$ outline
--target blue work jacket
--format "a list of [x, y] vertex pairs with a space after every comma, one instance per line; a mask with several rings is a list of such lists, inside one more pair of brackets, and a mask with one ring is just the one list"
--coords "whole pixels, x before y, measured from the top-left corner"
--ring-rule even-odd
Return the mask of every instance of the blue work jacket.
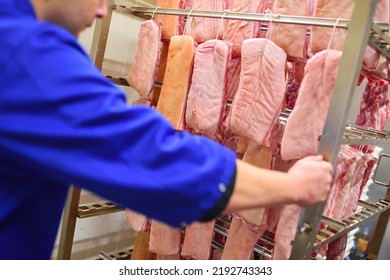
[[126, 102], [124, 92], [103, 76], [72, 34], [60, 27], [37, 20], [33, 8], [28, 0], [0, 0], [0, 259], [49, 259], [55, 240], [68, 188], [72, 184], [148, 216], [176, 227], [199, 220], [209, 220], [222, 212], [228, 201], [234, 185], [236, 157], [234, 153], [221, 145], [206, 138], [175, 131], [169, 122], [155, 110], [146, 106], [129, 106]]

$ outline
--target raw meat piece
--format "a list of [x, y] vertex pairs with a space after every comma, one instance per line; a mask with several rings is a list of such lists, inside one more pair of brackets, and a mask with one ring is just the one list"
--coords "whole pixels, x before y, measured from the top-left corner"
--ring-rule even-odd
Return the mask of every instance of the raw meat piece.
[[[209, 40], [216, 39], [221, 39], [224, 32], [224, 24], [221, 19], [210, 18], [202, 17], [192, 17], [190, 16], [186, 24], [186, 31], [185, 35], [192, 36], [197, 43], [202, 43]], [[193, 0], [192, 9], [202, 11], [210, 11], [221, 12], [226, 9], [226, 4], [227, 0]]]
[[335, 176], [340, 175], [339, 177], [335, 177], [332, 188], [336, 190], [336, 195], [335, 199], [333, 212], [332, 216], [327, 216], [339, 220], [343, 220], [343, 214], [344, 206], [349, 197], [348, 195], [351, 187], [352, 180], [356, 170], [356, 166], [359, 159], [358, 157], [359, 155], [356, 150], [349, 146], [347, 146], [340, 152], [339, 158], [342, 157], [342, 163], [339, 164], [342, 166], [336, 166], [335, 171]]
[[[184, 23], [184, 19], [182, 16], [178, 16], [166, 15], [156, 14], [154, 18], [156, 21], [161, 23], [162, 27], [162, 40], [168, 41], [174, 36], [182, 35], [183, 31]], [[182, 9], [184, 4], [183, 0], [157, 0], [156, 7], [165, 8]]]
[[190, 87], [190, 80], [192, 75], [193, 61], [195, 53], [195, 44], [193, 40], [190, 36], [173, 36], [169, 46], [167, 66], [162, 89], [159, 101], [157, 105], [157, 110], [163, 114], [172, 124], [176, 129], [180, 130], [184, 128], [185, 109], [187, 96], [188, 91]]
[[132, 229], [138, 232], [143, 231], [148, 231], [150, 227], [150, 222], [147, 217], [139, 213], [133, 211], [129, 209], [126, 209], [125, 214], [128, 224], [130, 225]]
[[[268, 228], [268, 218], [266, 208], [255, 209], [242, 211], [234, 215], [236, 219], [241, 219], [242, 222], [235, 221], [234, 227], [234, 231], [229, 231], [228, 238], [228, 242], [226, 243], [222, 259], [234, 259], [239, 257], [249, 259], [258, 240]], [[255, 144], [254, 142], [250, 141], [247, 149], [243, 158], [243, 160], [256, 166], [262, 168], [270, 169], [274, 145], [271, 147], [262, 147]], [[241, 247], [237, 247], [237, 243], [241, 242], [245, 245]], [[257, 239], [254, 238], [257, 232]], [[247, 249], [247, 252], [242, 251]]]
[[180, 260], [180, 256], [179, 254], [175, 254], [173, 255], [158, 255], [156, 256], [156, 260]]
[[[234, 57], [239, 57], [241, 54], [241, 47], [244, 40], [256, 37], [256, 34], [259, 29], [259, 22], [254, 21], [232, 20], [228, 20], [228, 26], [224, 34], [223, 39], [233, 44], [232, 55]], [[259, 1], [249, 0], [240, 0], [242, 1], [228, 0], [229, 9], [234, 12], [260, 13], [260, 8], [264, 0]]]
[[216, 250], [213, 250], [212, 256], [212, 260], [221, 260], [222, 254], [222, 252], [218, 250], [214, 249]]
[[131, 103], [133, 105], [145, 105], [150, 106], [151, 104], [151, 100], [148, 98], [143, 97], [141, 98], [140, 98], [136, 100]]
[[377, 162], [378, 158], [374, 157], [372, 154], [368, 154], [365, 156], [369, 157], [367, 159], [367, 164], [368, 166], [364, 173], [364, 174], [361, 186], [360, 185], [359, 198], [360, 199], [362, 193], [367, 183], [371, 176], [373, 170]]
[[286, 125], [281, 145], [282, 160], [289, 160], [302, 158], [309, 155], [317, 154], [319, 143], [319, 137], [322, 133], [326, 118], [339, 64], [341, 53], [340, 51], [329, 50], [321, 52], [309, 59], [305, 69], [305, 73], [294, 109], [290, 115]]
[[[271, 23], [270, 28], [269, 39], [276, 43], [280, 47], [285, 51], [288, 57], [288, 60], [294, 60], [302, 61], [306, 60], [306, 53], [307, 49], [306, 42], [307, 30], [307, 26], [303, 25], [291, 24]], [[309, 9], [308, 0], [275, 0], [273, 13], [277, 15], [281, 14], [282, 15], [305, 16], [309, 16]]]
[[[167, 61], [169, 45], [170, 44], [162, 42], [161, 44], [160, 51], [160, 60], [157, 75], [156, 82], [160, 82], [162, 85], [167, 65]], [[155, 86], [152, 91], [152, 96], [151, 105], [155, 107], [157, 106], [161, 91], [161, 87], [159, 86]]]
[[175, 255], [180, 254], [181, 238], [181, 230], [179, 229], [173, 228], [163, 223], [161, 223], [153, 219], [151, 225], [150, 236], [149, 251], [161, 256], [171, 256]]
[[141, 97], [149, 97], [157, 77], [157, 70], [159, 65], [161, 32], [160, 25], [153, 20], [143, 21], [140, 27], [140, 30], [138, 38], [138, 43], [135, 57], [130, 68], [127, 81], [132, 88], [138, 92]]
[[202, 260], [207, 260], [210, 258], [211, 248], [211, 244], [214, 234], [214, 230], [215, 220], [205, 223], [194, 223], [187, 227], [185, 233], [181, 254], [182, 257]]
[[222, 124], [222, 119], [226, 106], [226, 83], [228, 64], [231, 53], [231, 48], [228, 43], [220, 40], [210, 40], [199, 45], [196, 51], [191, 86], [188, 96], [186, 111], [186, 128], [196, 134], [201, 134], [213, 139], [217, 139], [217, 131]]
[[238, 89], [240, 79], [241, 65], [241, 58], [236, 58], [234, 59], [230, 59], [229, 62], [228, 67], [227, 88], [227, 100], [232, 101]]
[[[338, 28], [334, 29], [334, 34], [332, 28], [326, 27], [312, 26], [311, 47], [312, 54], [328, 49], [329, 42], [333, 32], [333, 37], [330, 47], [332, 49], [343, 51], [347, 31], [346, 29]], [[350, 19], [353, 11], [355, 0], [346, 0], [342, 1], [334, 0], [317, 0], [314, 16], [318, 17]], [[384, 59], [380, 59], [380, 57], [374, 50], [367, 46], [363, 61], [363, 72], [368, 76], [377, 79], [384, 79], [387, 75], [387, 63]], [[379, 0], [378, 2], [376, 11], [374, 17], [374, 21], [388, 22], [390, 14], [389, 0]]]
[[153, 260], [157, 257], [156, 256], [155, 254], [149, 251], [150, 232], [143, 232], [141, 231], [137, 233], [137, 235], [136, 240], [133, 248], [131, 256], [131, 260]]
[[272, 41], [265, 39], [249, 39], [244, 41], [242, 49], [242, 55], [240, 81], [239, 88], [233, 102], [231, 110], [230, 129], [233, 133], [247, 137], [258, 145], [264, 145], [271, 136], [271, 129], [278, 120], [281, 108], [284, 101], [284, 94], [286, 86], [284, 73], [286, 60], [286, 55], [283, 50], [276, 45]]
[[357, 117], [356, 124], [364, 127], [371, 128], [378, 130], [383, 130], [389, 117], [390, 113], [390, 109], [388, 93], [388, 82], [383, 80], [377, 82], [367, 83], [365, 90], [362, 96], [360, 106], [359, 113]]
[[[377, 79], [379, 80], [387, 78], [388, 67], [388, 63], [385, 57], [381, 56], [380, 54], [370, 47], [368, 47], [365, 52], [362, 69], [362, 72], [368, 77], [372, 79]], [[390, 14], [390, 0], [379, 0], [377, 6], [374, 17], [374, 21], [383, 22], [389, 22]]]
[[[254, 230], [250, 227], [245, 225], [244, 220], [237, 216], [233, 215], [232, 221], [230, 226], [227, 240], [222, 255], [222, 260], [248, 260], [251, 258], [254, 247], [258, 240], [260, 236], [264, 233], [266, 229], [260, 229]], [[241, 236], [245, 236], [245, 238], [240, 238]]]
[[340, 190], [350, 184], [354, 170], [353, 170], [356, 165], [355, 159], [355, 155], [350, 147], [346, 146], [347, 147], [342, 148], [337, 159], [337, 162], [334, 168], [333, 182], [332, 184], [330, 193], [329, 193], [324, 211], [324, 215], [330, 218], [334, 218], [339, 219], [341, 215], [339, 210], [336, 211], [336, 203], [339, 196]]
[[296, 101], [298, 96], [299, 89], [301, 85], [301, 83], [297, 80], [296, 76], [295, 65], [294, 63], [291, 67], [289, 67], [287, 84], [286, 87], [286, 94], [285, 92], [286, 98], [286, 108], [292, 110], [295, 106]]
[[289, 259], [291, 252], [292, 248], [291, 244], [295, 237], [297, 229], [301, 208], [297, 205], [291, 204], [284, 207], [283, 211], [279, 220], [275, 235], [275, 244], [273, 253], [272, 258], [274, 260], [285, 260]]
[[[344, 42], [346, 37], [347, 31], [346, 29], [338, 28], [335, 29], [328, 27], [313, 26], [310, 40], [311, 50], [313, 54], [323, 51], [328, 49], [329, 42], [331, 38], [333, 32], [333, 38], [331, 43], [330, 48], [331, 49], [342, 51], [344, 46]], [[317, 0], [314, 13], [314, 17], [333, 18], [350, 19], [352, 14], [355, 0], [346, 0], [342, 1], [336, 0]]]

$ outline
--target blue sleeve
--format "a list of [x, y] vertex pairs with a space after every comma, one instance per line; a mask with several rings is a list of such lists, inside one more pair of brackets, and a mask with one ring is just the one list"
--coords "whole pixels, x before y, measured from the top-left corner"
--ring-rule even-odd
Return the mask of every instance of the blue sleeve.
[[206, 138], [191, 135], [186, 132], [178, 132], [155, 110], [148, 107], [127, 105], [124, 93], [101, 75], [75, 40], [65, 32], [54, 28], [41, 28], [26, 40], [15, 52], [13, 64], [0, 79], [1, 86], [5, 86], [0, 107], [0, 147], [6, 151], [8, 157], [20, 163], [26, 168], [44, 177], [81, 187], [149, 216], [175, 226], [201, 219], [220, 201], [235, 173], [235, 154], [221, 145]]

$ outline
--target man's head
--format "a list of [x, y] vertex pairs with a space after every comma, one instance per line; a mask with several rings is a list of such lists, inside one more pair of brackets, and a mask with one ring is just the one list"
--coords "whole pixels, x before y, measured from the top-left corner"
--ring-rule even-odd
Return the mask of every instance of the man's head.
[[107, 5], [106, 0], [34, 0], [30, 0], [34, 8], [38, 18], [63, 27], [72, 33], [77, 36], [83, 30], [91, 25], [96, 17], [103, 17], [107, 15]]

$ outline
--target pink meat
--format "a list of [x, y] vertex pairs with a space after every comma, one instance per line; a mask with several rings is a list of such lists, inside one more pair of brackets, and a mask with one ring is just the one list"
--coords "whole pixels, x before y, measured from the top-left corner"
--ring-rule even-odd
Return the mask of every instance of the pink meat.
[[359, 113], [357, 117], [356, 124], [364, 127], [371, 128], [378, 130], [383, 130], [390, 115], [390, 109], [388, 93], [388, 82], [383, 80], [376, 82], [368, 83], [362, 96], [360, 106]]
[[161, 29], [159, 24], [152, 20], [148, 20], [143, 22], [140, 27], [140, 30], [138, 38], [138, 43], [135, 57], [130, 68], [127, 81], [132, 88], [138, 92], [141, 97], [149, 97], [157, 77], [157, 72], [159, 64], [160, 55], [160, 51]]
[[167, 63], [163, 84], [163, 85], [156, 109], [168, 119], [176, 129], [180, 130], [184, 129], [185, 112], [187, 97], [190, 86], [193, 68], [193, 63], [196, 47], [192, 37], [183, 35], [184, 36], [176, 36], [172, 37], [169, 47]]
[[[254, 247], [258, 240], [265, 231], [265, 228], [260, 228], [254, 229], [249, 226], [247, 226], [244, 220], [238, 216], [233, 215], [232, 221], [229, 230], [228, 236], [221, 259], [224, 260], [248, 260], [251, 258]], [[240, 238], [241, 236], [245, 236], [245, 238]]]
[[[154, 19], [162, 25], [162, 40], [168, 41], [174, 36], [182, 35], [184, 27], [184, 18], [181, 16], [166, 15], [156, 14]], [[184, 0], [157, 0], [156, 7], [165, 8], [182, 9], [184, 4]]]
[[[253, 21], [233, 20], [229, 20], [227, 28], [223, 36], [223, 39], [232, 43], [233, 45], [232, 53], [233, 57], [239, 57], [241, 54], [241, 47], [245, 39], [256, 38], [256, 34], [259, 29], [259, 22]], [[228, 6], [231, 11], [234, 12], [260, 13], [260, 8], [264, 0], [257, 1], [249, 0], [243, 0], [239, 1], [229, 0], [228, 2]]]
[[152, 220], [151, 225], [150, 234], [149, 251], [158, 254], [156, 255], [167, 256], [177, 255], [180, 253], [181, 241], [181, 233], [180, 229], [173, 228], [163, 223], [159, 222], [155, 220]]
[[310, 155], [316, 154], [319, 146], [319, 137], [322, 133], [335, 81], [341, 55], [339, 51], [330, 50], [321, 52], [312, 57], [308, 62], [305, 68], [305, 75], [300, 88], [296, 104], [294, 109], [290, 115], [286, 125], [284, 134], [282, 140], [281, 147], [282, 159], [289, 160], [301, 158]]
[[[328, 216], [328, 211], [331, 210], [326, 208], [324, 212], [326, 216], [339, 220], [343, 220], [343, 214], [344, 206], [349, 197], [348, 195], [350, 190], [352, 181], [354, 176], [358, 159], [358, 155], [355, 150], [351, 146], [346, 146], [341, 152], [339, 156], [343, 159], [341, 159], [340, 166], [336, 166], [335, 170], [335, 178], [333, 181], [332, 192], [335, 191], [334, 203], [333, 204], [332, 214]], [[328, 199], [332, 197], [329, 195]]]
[[293, 64], [293, 65], [289, 67], [288, 74], [288, 78], [287, 82], [285, 96], [286, 94], [286, 108], [292, 110], [295, 106], [295, 105], [298, 95], [301, 84], [296, 77], [295, 64]]
[[226, 88], [227, 100], [232, 101], [238, 89], [240, 79], [241, 65], [241, 58], [234, 58], [236, 59], [231, 59], [229, 60], [228, 69], [227, 83]]
[[[370, 47], [368, 47], [365, 52], [363, 64], [362, 69], [364, 74], [369, 77], [373, 79], [377, 79], [379, 80], [387, 78], [388, 72], [388, 63], [386, 58], [382, 56], [376, 51]], [[383, 22], [389, 22], [390, 14], [390, 0], [379, 0], [377, 6], [374, 17], [374, 21]]]
[[361, 196], [363, 191], [366, 186], [367, 183], [371, 176], [371, 174], [376, 164], [378, 159], [371, 154], [367, 154], [366, 156], [368, 157], [367, 160], [367, 168], [364, 173], [362, 182], [360, 187], [359, 194], [359, 200]]
[[211, 244], [214, 234], [214, 230], [215, 220], [205, 223], [194, 223], [186, 228], [185, 235], [181, 252], [181, 256], [185, 258], [195, 259], [200, 260], [206, 260], [210, 259], [211, 249]]
[[145, 216], [139, 213], [133, 211], [129, 209], [126, 209], [125, 214], [128, 224], [130, 225], [133, 230], [138, 232], [141, 231], [148, 231], [150, 227], [150, 220]]
[[269, 139], [271, 129], [278, 120], [281, 108], [284, 101], [284, 94], [286, 85], [284, 73], [286, 58], [285, 52], [271, 41], [266, 39], [249, 39], [244, 41], [242, 51], [240, 82], [239, 88], [234, 99], [231, 110], [230, 128], [232, 132], [248, 138], [259, 145], [263, 145]]
[[353, 173], [353, 170], [356, 165], [355, 159], [350, 147], [346, 146], [341, 150], [334, 168], [334, 172], [333, 181], [330, 192], [328, 196], [324, 212], [324, 215], [328, 217], [333, 218], [339, 219], [341, 215], [340, 211], [336, 208], [337, 200], [339, 196], [340, 190], [344, 188], [348, 189], [349, 188]]
[[226, 82], [228, 67], [228, 63], [230, 59], [231, 51], [230, 45], [226, 42], [219, 40], [210, 40], [199, 45], [196, 51], [194, 65], [191, 87], [188, 95], [186, 111], [186, 128], [195, 133], [205, 135], [216, 140], [217, 129], [222, 125], [222, 119], [226, 106]]
[[[329, 42], [333, 34], [333, 38], [329, 48], [332, 49], [343, 51], [347, 30], [345, 29], [337, 28], [333, 31], [333, 28], [326, 27], [312, 26], [312, 33], [310, 45], [311, 45], [311, 50], [313, 54], [328, 49]], [[330, 0], [317, 0], [314, 16], [318, 17], [350, 19], [353, 11], [355, 0], [346, 0], [342, 1]], [[380, 59], [380, 56], [374, 50], [367, 46], [363, 61], [363, 72], [368, 76], [377, 79], [384, 79], [387, 75], [387, 63], [384, 59]], [[390, 13], [389, 0], [378, 0], [377, 9], [374, 17], [374, 21], [388, 22]]]
[[[328, 49], [329, 42], [331, 38], [333, 32], [333, 38], [331, 43], [330, 48], [331, 49], [342, 51], [344, 46], [344, 43], [347, 32], [345, 29], [337, 28], [333, 31], [333, 28], [327, 27], [313, 26], [312, 29], [310, 44], [312, 53], [315, 54], [324, 50]], [[317, 0], [314, 13], [314, 17], [335, 18], [350, 19], [352, 14], [355, 0], [346, 0], [342, 1], [328, 0]]]
[[[302, 61], [306, 60], [306, 56], [307, 48], [306, 43], [307, 29], [307, 25], [272, 23], [270, 28], [269, 39], [276, 43], [280, 47], [285, 51], [288, 57], [288, 60], [294, 60]], [[273, 13], [278, 15], [309, 16], [309, 9], [308, 0], [275, 0]]]
[[[197, 43], [202, 43], [209, 40], [216, 39], [221, 39], [224, 32], [224, 22], [220, 19], [201, 17], [192, 17], [190, 16], [186, 24], [186, 35], [192, 36]], [[193, 0], [192, 7], [193, 10], [208, 11], [223, 12], [226, 8], [226, 4], [227, 0]]]
[[273, 260], [285, 260], [289, 259], [291, 252], [292, 248], [291, 244], [295, 237], [297, 229], [301, 208], [296, 205], [292, 204], [285, 206], [279, 220], [275, 235], [275, 244], [272, 257]]

